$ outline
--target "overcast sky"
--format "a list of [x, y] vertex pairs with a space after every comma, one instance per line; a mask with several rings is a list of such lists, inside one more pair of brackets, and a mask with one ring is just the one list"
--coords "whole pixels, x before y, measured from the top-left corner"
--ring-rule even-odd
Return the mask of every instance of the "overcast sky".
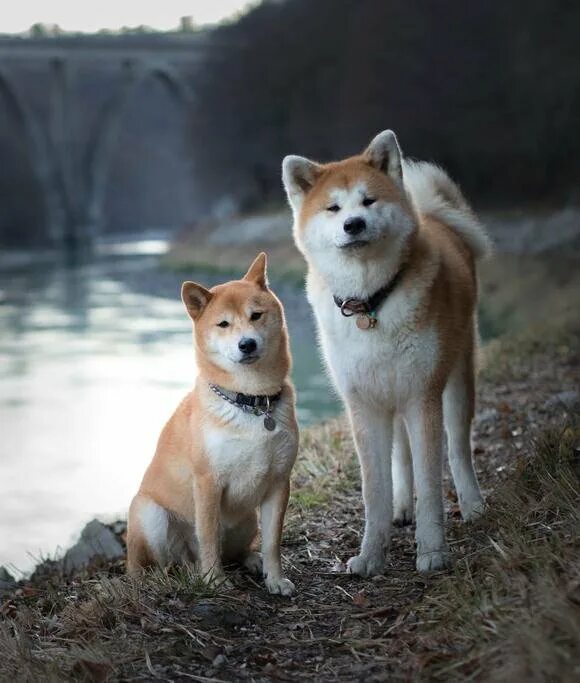
[[197, 24], [213, 23], [229, 16], [248, 5], [248, 0], [61, 0], [15, 0], [11, 2], [5, 0], [1, 3], [5, 6], [0, 15], [0, 33], [21, 33], [37, 22], [55, 24], [68, 31], [94, 32], [102, 28], [117, 29], [123, 26], [132, 26], [145, 25], [162, 30], [177, 28], [181, 16], [192, 16]]

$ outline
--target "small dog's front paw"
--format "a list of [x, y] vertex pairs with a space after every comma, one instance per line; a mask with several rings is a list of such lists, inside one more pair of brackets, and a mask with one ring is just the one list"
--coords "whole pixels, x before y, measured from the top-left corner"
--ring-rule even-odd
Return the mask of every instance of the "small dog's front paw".
[[260, 553], [254, 551], [249, 553], [246, 557], [243, 562], [243, 566], [252, 574], [258, 576], [262, 574], [263, 564], [262, 557]]
[[360, 554], [347, 561], [347, 572], [353, 574], [363, 577], [369, 577], [382, 574], [384, 573], [385, 564], [383, 557], [375, 556], [367, 556]]
[[278, 594], [285, 597], [291, 597], [295, 592], [295, 586], [290, 580], [282, 577], [274, 577], [266, 576], [264, 581], [269, 592], [273, 594]]
[[422, 573], [426, 573], [448, 569], [451, 567], [451, 559], [448, 550], [444, 548], [443, 549], [429, 552], [424, 552], [417, 555], [416, 566], [417, 570]]

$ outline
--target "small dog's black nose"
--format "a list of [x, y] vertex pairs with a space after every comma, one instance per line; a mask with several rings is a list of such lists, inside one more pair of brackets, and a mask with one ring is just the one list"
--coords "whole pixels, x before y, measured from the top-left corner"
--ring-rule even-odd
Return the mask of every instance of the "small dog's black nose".
[[251, 338], [242, 338], [239, 342], [238, 347], [242, 353], [247, 354], [253, 353], [256, 350], [257, 346], [255, 339]]
[[356, 235], [362, 232], [366, 227], [366, 223], [364, 219], [360, 217], [353, 217], [346, 220], [344, 224], [344, 230], [347, 234], [352, 235]]

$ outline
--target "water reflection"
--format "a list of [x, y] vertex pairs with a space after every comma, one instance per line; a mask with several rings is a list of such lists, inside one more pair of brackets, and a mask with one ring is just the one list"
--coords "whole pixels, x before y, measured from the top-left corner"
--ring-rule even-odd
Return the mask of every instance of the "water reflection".
[[[54, 552], [59, 544], [66, 546], [82, 524], [96, 514], [123, 515], [151, 453], [162, 425], [195, 378], [190, 324], [177, 294], [184, 277], [159, 270], [156, 255], [160, 245], [138, 245], [132, 250], [125, 245], [110, 248], [94, 261], [71, 267], [27, 266], [0, 274], [0, 487], [3, 514], [0, 518], [0, 564], [12, 563], [22, 569], [29, 569], [34, 555]], [[300, 396], [299, 417], [304, 425], [334, 412], [338, 407], [320, 367], [309, 309], [300, 290], [287, 284], [276, 287], [286, 307], [295, 358], [295, 380]], [[220, 277], [188, 272], [186, 276], [213, 285]]]

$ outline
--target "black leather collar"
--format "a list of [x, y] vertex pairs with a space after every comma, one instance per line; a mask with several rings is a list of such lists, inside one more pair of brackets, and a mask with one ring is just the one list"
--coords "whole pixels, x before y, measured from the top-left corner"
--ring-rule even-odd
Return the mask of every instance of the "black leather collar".
[[401, 280], [404, 270], [403, 266], [391, 279], [387, 284], [378, 290], [367, 299], [365, 300], [354, 298], [350, 298], [342, 299], [333, 295], [334, 302], [344, 316], [349, 317], [356, 314], [366, 314], [372, 316], [376, 316], [377, 311], [394, 290]]
[[267, 409], [281, 398], [282, 390], [272, 395], [252, 395], [239, 392], [234, 392], [226, 390], [214, 384], [209, 385], [214, 392], [225, 400], [240, 407], [259, 408]]
[[235, 402], [239, 405], [246, 405], [252, 407], [266, 407], [279, 400], [282, 392], [280, 391], [273, 395], [250, 395], [238, 392], [236, 395]]

